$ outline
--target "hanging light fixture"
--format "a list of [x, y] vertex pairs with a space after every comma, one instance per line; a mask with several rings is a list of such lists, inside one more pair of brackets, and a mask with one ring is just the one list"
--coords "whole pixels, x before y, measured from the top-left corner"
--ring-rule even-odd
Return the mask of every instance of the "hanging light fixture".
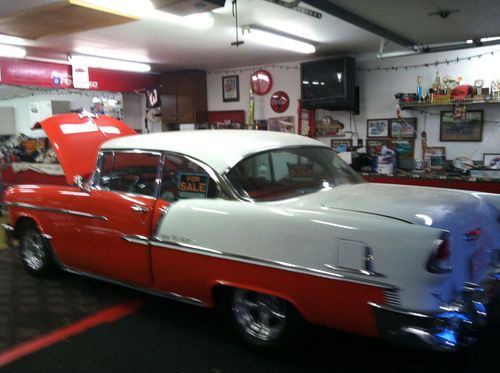
[[139, 72], [149, 72], [151, 69], [150, 65], [144, 63], [122, 60], [107, 58], [100, 57], [96, 56], [84, 55], [73, 54], [68, 56], [68, 61], [73, 64], [80, 64], [91, 67], [107, 69], [116, 70]]
[[246, 38], [251, 41], [260, 44], [276, 48], [289, 50], [300, 53], [310, 54], [315, 52], [315, 46], [308, 42], [300, 40], [294, 37], [275, 30], [269, 30], [259, 26], [248, 25], [242, 27], [242, 31]]

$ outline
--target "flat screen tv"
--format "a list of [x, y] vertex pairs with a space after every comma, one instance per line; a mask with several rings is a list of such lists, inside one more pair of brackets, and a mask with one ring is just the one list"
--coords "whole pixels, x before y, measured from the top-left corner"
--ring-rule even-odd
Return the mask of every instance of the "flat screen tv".
[[355, 110], [357, 103], [355, 84], [355, 67], [354, 58], [350, 57], [341, 57], [337, 58], [301, 63], [301, 102], [303, 108], [320, 108], [332, 110]]

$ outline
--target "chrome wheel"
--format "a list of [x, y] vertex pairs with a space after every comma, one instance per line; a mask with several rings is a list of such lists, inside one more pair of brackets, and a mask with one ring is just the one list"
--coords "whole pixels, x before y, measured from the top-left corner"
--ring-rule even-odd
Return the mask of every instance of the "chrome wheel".
[[232, 310], [235, 321], [240, 330], [250, 336], [262, 341], [272, 341], [280, 338], [285, 331], [287, 322], [287, 306], [285, 301], [279, 298], [269, 295], [249, 291], [240, 289], [236, 289], [233, 294], [233, 299]]
[[43, 266], [45, 261], [45, 254], [44, 243], [42, 238], [39, 233], [32, 229], [28, 229], [30, 230], [25, 231], [21, 240], [21, 254], [23, 262], [30, 268], [36, 271], [40, 270]]

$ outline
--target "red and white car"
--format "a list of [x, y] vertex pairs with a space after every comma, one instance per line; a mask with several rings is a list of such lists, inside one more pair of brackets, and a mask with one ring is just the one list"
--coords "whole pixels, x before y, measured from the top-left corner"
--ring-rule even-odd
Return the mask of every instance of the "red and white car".
[[[500, 195], [430, 188], [365, 183], [332, 149], [310, 138], [274, 132], [232, 130], [176, 132], [129, 136], [121, 123], [106, 117], [89, 117], [74, 115], [55, 116], [41, 123], [57, 153], [70, 186], [23, 185], [7, 189], [4, 196], [11, 223], [5, 227], [8, 234], [19, 238], [22, 262], [33, 275], [44, 275], [56, 267], [202, 306], [225, 306], [237, 331], [247, 342], [264, 348], [282, 344], [289, 337], [298, 316], [311, 323], [368, 336], [438, 349], [454, 349], [473, 341], [476, 328], [487, 321], [487, 303], [493, 296], [500, 265]], [[104, 143], [93, 157], [88, 154], [89, 144], [101, 135], [116, 137]]]

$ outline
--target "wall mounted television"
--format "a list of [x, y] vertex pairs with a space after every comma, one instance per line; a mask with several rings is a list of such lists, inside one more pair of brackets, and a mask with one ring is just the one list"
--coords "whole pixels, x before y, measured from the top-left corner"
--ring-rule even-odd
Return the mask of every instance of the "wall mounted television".
[[303, 108], [319, 109], [356, 111], [356, 108], [359, 104], [355, 82], [355, 60], [351, 57], [339, 57], [330, 59], [307, 62], [301, 64], [301, 102]]

